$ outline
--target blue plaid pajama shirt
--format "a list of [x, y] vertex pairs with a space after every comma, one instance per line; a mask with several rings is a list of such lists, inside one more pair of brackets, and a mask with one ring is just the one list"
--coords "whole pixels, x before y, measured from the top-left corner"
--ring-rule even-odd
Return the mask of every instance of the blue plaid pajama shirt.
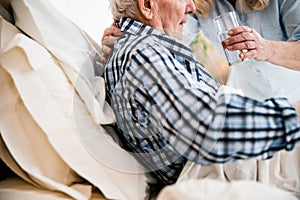
[[250, 158], [265, 159], [272, 157], [280, 149], [292, 150], [300, 140], [299, 123], [295, 110], [285, 98], [273, 98], [260, 102], [235, 93], [228, 93], [222, 92], [220, 84], [212, 78], [202, 65], [194, 57], [190, 49], [179, 41], [166, 35], [158, 30], [129, 18], [121, 18], [119, 26], [124, 34], [114, 45], [114, 51], [105, 68], [105, 77], [108, 98], [117, 118], [117, 125], [120, 130], [119, 136], [124, 148], [133, 154], [149, 171], [152, 177], [164, 184], [174, 183], [178, 177], [187, 160], [193, 161], [203, 165], [230, 162], [237, 160]]

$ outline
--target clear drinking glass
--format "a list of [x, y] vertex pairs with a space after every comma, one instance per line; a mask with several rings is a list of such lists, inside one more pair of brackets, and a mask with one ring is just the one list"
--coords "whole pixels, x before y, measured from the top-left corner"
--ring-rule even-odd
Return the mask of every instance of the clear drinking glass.
[[[237, 17], [234, 11], [230, 12], [228, 12], [218, 16], [213, 19], [213, 23], [218, 36], [220, 43], [229, 37], [228, 32], [231, 29], [240, 25]], [[239, 63], [243, 61], [244, 60], [240, 58], [239, 55], [242, 52], [238, 50], [232, 51], [230, 51], [226, 49], [224, 49], [227, 60], [230, 66], [231, 65]]]

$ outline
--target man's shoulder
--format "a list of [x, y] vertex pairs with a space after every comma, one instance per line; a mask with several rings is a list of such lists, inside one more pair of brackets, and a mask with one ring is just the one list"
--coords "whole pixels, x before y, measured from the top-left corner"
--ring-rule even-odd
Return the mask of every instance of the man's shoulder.
[[163, 44], [156, 36], [152, 35], [137, 35], [125, 34], [124, 37], [118, 43], [119, 48], [121, 48], [127, 51], [132, 53], [137, 52], [147, 51], [147, 49], [154, 49], [158, 51], [160, 51], [167, 48], [163, 45]]

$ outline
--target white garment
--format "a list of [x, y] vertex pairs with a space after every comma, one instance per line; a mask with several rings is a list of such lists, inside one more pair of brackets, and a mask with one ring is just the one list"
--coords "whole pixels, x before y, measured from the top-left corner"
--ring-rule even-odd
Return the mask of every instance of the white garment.
[[284, 191], [270, 186], [252, 181], [233, 181], [229, 183], [223, 181], [208, 179], [197, 180], [190, 180], [174, 185], [165, 187], [159, 195], [157, 200], [207, 200], [297, 200], [297, 198], [288, 193]]
[[300, 71], [296, 71], [277, 66], [267, 62], [259, 61], [255, 61], [252, 59], [248, 59], [241, 63], [231, 66], [231, 69], [227, 83], [227, 86], [233, 87], [242, 90], [246, 96], [248, 96], [258, 100], [264, 100], [271, 97], [286, 97], [292, 102], [300, 100], [300, 87], [297, 86], [300, 85]]

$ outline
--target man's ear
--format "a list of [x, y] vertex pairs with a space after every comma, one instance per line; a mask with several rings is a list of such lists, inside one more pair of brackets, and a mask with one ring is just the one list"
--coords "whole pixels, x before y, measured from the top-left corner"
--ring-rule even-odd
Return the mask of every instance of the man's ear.
[[138, 4], [140, 11], [145, 18], [149, 20], [153, 18], [153, 10], [154, 8], [152, 0], [138, 0]]

